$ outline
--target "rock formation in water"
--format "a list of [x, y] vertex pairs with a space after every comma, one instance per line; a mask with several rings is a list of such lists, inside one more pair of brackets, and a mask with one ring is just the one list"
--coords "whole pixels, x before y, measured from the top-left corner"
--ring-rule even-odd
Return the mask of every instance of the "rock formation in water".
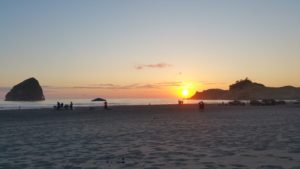
[[41, 87], [38, 81], [34, 78], [30, 78], [14, 86], [6, 95], [6, 101], [38, 101], [45, 100], [45, 99], [42, 88]]
[[105, 99], [101, 98], [96, 98], [92, 100], [93, 102], [100, 101], [107, 101]]
[[290, 100], [294, 99], [296, 100], [300, 98], [300, 88], [292, 87], [294, 86], [276, 87], [266, 87], [265, 85], [253, 82], [250, 80], [246, 78], [245, 80], [241, 80], [236, 82], [236, 83], [229, 86], [229, 90], [215, 89], [211, 89], [205, 90], [201, 92], [196, 92], [196, 94], [190, 98], [192, 99], [196, 99], [215, 100], [256, 100], [269, 99]]

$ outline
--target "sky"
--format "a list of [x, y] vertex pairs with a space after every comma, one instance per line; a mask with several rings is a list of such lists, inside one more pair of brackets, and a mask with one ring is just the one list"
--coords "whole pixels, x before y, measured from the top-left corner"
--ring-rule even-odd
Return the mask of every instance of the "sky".
[[90, 98], [101, 96], [108, 98], [151, 98], [155, 97], [164, 98], [176, 97], [176, 90], [185, 85], [199, 91], [211, 88], [227, 89], [229, 85], [240, 79], [248, 77], [253, 81], [276, 87], [288, 85], [300, 86], [300, 0], [250, 0], [229, 0], [225, 1], [211, 0], [204, 1], [196, 0], [93, 0], [86, 1], [70, 0], [29, 0], [25, 1], [17, 0], [0, 0], [0, 98], [4, 98], [6, 92], [14, 85], [30, 77], [38, 79], [45, 92], [46, 98]]

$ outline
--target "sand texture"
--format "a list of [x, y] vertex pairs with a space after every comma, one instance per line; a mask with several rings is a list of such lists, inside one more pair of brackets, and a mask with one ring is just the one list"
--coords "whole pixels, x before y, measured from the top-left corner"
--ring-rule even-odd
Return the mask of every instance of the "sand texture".
[[115, 169], [119, 168], [134, 169], [220, 169], [300, 169], [300, 108], [292, 105], [263, 107], [241, 106], [233, 107], [229, 106], [209, 105], [204, 112], [199, 112], [196, 105], [161, 105], [153, 106], [124, 106], [112, 107], [112, 110], [105, 110], [98, 108], [91, 110], [83, 108], [72, 111], [37, 110], [5, 111], [0, 111], [0, 169], [45, 169], [49, 168], [80, 169]]

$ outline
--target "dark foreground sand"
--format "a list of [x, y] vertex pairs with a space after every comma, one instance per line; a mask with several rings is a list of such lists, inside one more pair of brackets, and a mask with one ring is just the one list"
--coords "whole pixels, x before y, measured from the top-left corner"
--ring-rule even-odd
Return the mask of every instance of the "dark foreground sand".
[[138, 169], [144, 168], [149, 169], [198, 169], [204, 168], [211, 169], [215, 168], [238, 169], [256, 168], [261, 169], [300, 169], [300, 107], [289, 105], [285, 106], [255, 107], [248, 106], [242, 107], [235, 107], [211, 105], [203, 112], [199, 112], [196, 105], [185, 105], [180, 107], [176, 105], [163, 105], [159, 106], [125, 106], [113, 107], [113, 110], [104, 110], [100, 108], [92, 110], [82, 108], [72, 111], [37, 110], [5, 111], [0, 111], [0, 169], [24, 169], [28, 168], [37, 169], [55, 168], [78, 169], [90, 169], [94, 168], [111, 169], [117, 168]]

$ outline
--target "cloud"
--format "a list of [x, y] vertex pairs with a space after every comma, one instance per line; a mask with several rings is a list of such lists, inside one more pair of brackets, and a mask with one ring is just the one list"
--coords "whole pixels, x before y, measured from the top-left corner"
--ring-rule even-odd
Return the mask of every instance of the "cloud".
[[182, 84], [182, 82], [159, 82], [161, 83], [156, 83], [157, 85], [167, 87], [172, 87], [181, 86]]
[[227, 83], [223, 82], [210, 82], [202, 81], [198, 83], [200, 83], [206, 85], [222, 85]]
[[59, 88], [59, 89], [64, 87], [51, 86], [43, 85], [45, 86], [40, 86], [44, 89], [55, 89]]
[[181, 82], [160, 82], [158, 83], [135, 83], [126, 85], [110, 84], [100, 84], [84, 86], [77, 86], [71, 87], [69, 88], [78, 89], [112, 89], [110, 90], [119, 89], [157, 89], [167, 87], [173, 87], [180, 86], [181, 84]]
[[143, 64], [135, 66], [135, 69], [140, 70], [144, 69], [145, 68], [153, 68], [160, 69], [170, 67], [173, 65], [166, 63], [158, 63], [156, 64]]
[[[122, 85], [118, 84], [108, 83], [94, 84], [79, 86], [52, 86], [46, 85], [42, 86], [43, 89], [45, 93], [55, 93], [59, 91], [60, 90], [81, 90], [79, 89], [88, 90], [121, 90], [140, 89], [160, 89], [170, 87], [176, 87], [181, 86], [182, 82], [174, 81], [169, 81], [171, 82], [167, 82], [147, 83], [135, 83]], [[8, 92], [9, 88], [3, 87], [1, 88], [0, 86], [0, 94], [6, 92]]]

